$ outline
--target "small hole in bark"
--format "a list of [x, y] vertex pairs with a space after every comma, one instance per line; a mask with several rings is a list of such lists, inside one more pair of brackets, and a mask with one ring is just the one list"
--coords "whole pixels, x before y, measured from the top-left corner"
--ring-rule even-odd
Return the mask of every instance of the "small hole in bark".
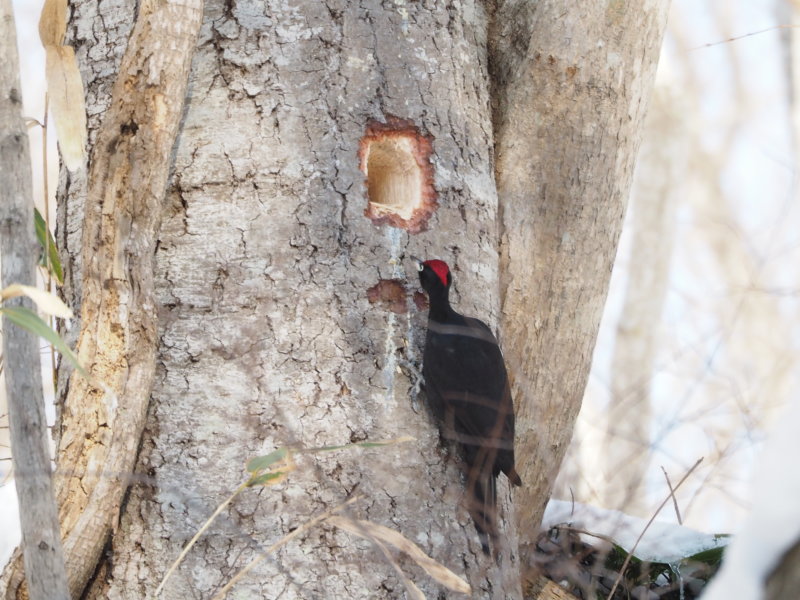
[[428, 310], [429, 304], [427, 296], [423, 293], [419, 291], [415, 291], [413, 295], [413, 301], [418, 310], [422, 311], [424, 310]]
[[387, 280], [380, 280], [378, 283], [367, 290], [367, 295], [368, 301], [372, 304], [377, 304], [388, 310], [397, 314], [405, 314], [408, 310], [406, 301], [407, 293], [403, 281], [396, 279], [391, 279]]
[[404, 135], [374, 142], [370, 145], [367, 164], [368, 180], [368, 192], [370, 203], [380, 210], [394, 213], [405, 220], [409, 219], [419, 204], [421, 187], [421, 171], [413, 157], [412, 140]]
[[386, 123], [370, 121], [359, 148], [360, 167], [366, 178], [368, 204], [365, 215], [377, 225], [385, 224], [404, 229], [412, 233], [417, 233], [425, 229], [429, 218], [437, 207], [436, 192], [433, 186], [433, 170], [430, 160], [432, 149], [432, 137], [424, 134], [410, 121], [389, 116]]

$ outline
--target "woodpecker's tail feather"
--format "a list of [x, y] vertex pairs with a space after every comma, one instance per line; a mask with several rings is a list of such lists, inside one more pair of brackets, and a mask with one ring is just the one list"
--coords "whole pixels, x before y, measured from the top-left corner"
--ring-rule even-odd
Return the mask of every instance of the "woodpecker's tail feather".
[[506, 474], [508, 478], [510, 483], [514, 486], [521, 486], [522, 482], [520, 477], [518, 473], [516, 472], [515, 467], [512, 466], [510, 471]]
[[496, 512], [497, 496], [495, 476], [489, 472], [477, 475], [467, 486], [467, 493], [468, 511], [474, 523], [480, 539], [483, 552], [487, 555], [491, 555], [491, 548], [496, 546], [499, 534], [497, 529]]

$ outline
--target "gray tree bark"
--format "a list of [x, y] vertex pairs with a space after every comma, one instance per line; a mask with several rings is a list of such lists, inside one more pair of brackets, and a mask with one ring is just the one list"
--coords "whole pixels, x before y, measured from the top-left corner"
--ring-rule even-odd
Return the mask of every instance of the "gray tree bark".
[[515, 495], [520, 532], [526, 540], [533, 540], [569, 441], [585, 387], [625, 209], [643, 119], [656, 68], [669, 3], [664, 0], [649, 0], [633, 4], [615, 1], [582, 3], [578, 9], [559, 0], [498, 2], [490, 48], [496, 152], [496, 175], [501, 217], [501, 245], [502, 345], [515, 377], [517, 412], [517, 451], [524, 459], [520, 472], [524, 485]]
[[[51, 461], [43, 396], [38, 336], [14, 324], [4, 316], [2, 335], [2, 359], [4, 370], [14, 477], [20, 508], [23, 558], [30, 599], [37, 600], [68, 598], [67, 581], [51, 472]], [[2, 260], [2, 289], [13, 284], [36, 286], [36, 263], [39, 251], [35, 235], [30, 158], [27, 133], [23, 118], [16, 30], [11, 0], [0, 0], [0, 166], [0, 256]], [[6, 301], [5, 306], [24, 306], [35, 310], [31, 302], [25, 298]]]

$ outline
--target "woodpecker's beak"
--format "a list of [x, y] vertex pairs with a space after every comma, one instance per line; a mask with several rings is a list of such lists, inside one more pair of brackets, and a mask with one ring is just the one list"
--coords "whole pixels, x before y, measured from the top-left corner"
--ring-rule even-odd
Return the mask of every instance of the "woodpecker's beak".
[[416, 263], [416, 266], [418, 271], [422, 271], [424, 267], [423, 265], [423, 261], [420, 259], [412, 255], [412, 256], [409, 257]]

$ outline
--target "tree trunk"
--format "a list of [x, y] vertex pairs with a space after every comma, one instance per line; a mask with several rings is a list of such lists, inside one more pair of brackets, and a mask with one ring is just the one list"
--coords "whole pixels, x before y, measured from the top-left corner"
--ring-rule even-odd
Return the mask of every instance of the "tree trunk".
[[[78, 342], [78, 357], [87, 367], [92, 378], [74, 374], [62, 391], [56, 492], [71, 596], [78, 597], [94, 571], [118, 518], [130, 475], [134, 467], [155, 371], [156, 330], [153, 290], [153, 256], [170, 165], [167, 159], [175, 142], [186, 93], [186, 80], [202, 12], [202, 2], [142, 4], [110, 100], [110, 106], [96, 137], [87, 180], [87, 200], [80, 251], [82, 265], [81, 335]], [[19, 558], [4, 573], [7, 597], [24, 597]]]
[[[2, 337], [2, 366], [4, 373], [15, 486], [19, 503], [23, 555], [30, 595], [33, 600], [65, 600], [67, 596], [67, 581], [51, 472], [51, 460], [39, 362], [39, 337], [13, 323], [4, 315]], [[36, 258], [39, 252], [35, 235], [30, 160], [27, 132], [23, 118], [16, 30], [11, 0], [0, 0], [0, 140], [0, 255], [2, 259], [2, 289], [14, 284], [36, 286]], [[31, 301], [22, 298], [7, 301], [4, 306], [34, 309]]]
[[[418, 368], [426, 315], [403, 297], [400, 302], [369, 300], [368, 289], [407, 278], [402, 259], [408, 253], [448, 260], [456, 275], [454, 300], [459, 309], [495, 324], [499, 313], [497, 240], [493, 233], [497, 207], [490, 151], [492, 145], [485, 46], [488, 20], [481, 3], [466, 3], [460, 11], [432, 3], [362, 7], [345, 3], [260, 4], [207, 2], [156, 255], [157, 373], [137, 469], [122, 519], [89, 593], [91, 597], [149, 598], [184, 544], [244, 478], [247, 459], [288, 444], [315, 446], [414, 435], [416, 442], [386, 448], [304, 456], [287, 481], [274, 488], [246, 490], [201, 539], [166, 585], [163, 598], [209, 597], [264, 548], [317, 513], [337, 505], [354, 492], [363, 496], [350, 513], [402, 532], [436, 560], [470, 581], [475, 597], [519, 598], [514, 527], [508, 530], [499, 562], [484, 557], [467, 511], [459, 506], [463, 490], [457, 459], [440, 448], [438, 434], [425, 407], [408, 394], [414, 382], [398, 371], [408, 362]], [[236, 586], [236, 592], [249, 597], [398, 597], [404, 584], [376, 546], [325, 524], [282, 550], [276, 562], [263, 562]], [[397, 124], [422, 144], [431, 135], [439, 207], [420, 234], [368, 220], [365, 178], [359, 167], [359, 144], [371, 123], [376, 138], [383, 124]], [[99, 15], [96, 5], [77, 3], [73, 16], [76, 47], [91, 49], [82, 55], [92, 115], [108, 104], [108, 85], [93, 59], [117, 54], [133, 12]], [[68, 184], [65, 231], [69, 237], [82, 213], [80, 184]], [[400, 564], [429, 598], [443, 589], [408, 562]], [[416, 272], [411, 271], [409, 286], [417, 289]]]
[[582, 4], [578, 11], [558, 0], [498, 2], [491, 42], [497, 185], [501, 216], [501, 242], [502, 346], [515, 378], [517, 413], [517, 452], [524, 457], [520, 473], [525, 486], [514, 496], [521, 535], [532, 541], [573, 430], [587, 378], [621, 227], [643, 120], [666, 22], [668, 1], [650, 0], [634, 4], [619, 2]]

